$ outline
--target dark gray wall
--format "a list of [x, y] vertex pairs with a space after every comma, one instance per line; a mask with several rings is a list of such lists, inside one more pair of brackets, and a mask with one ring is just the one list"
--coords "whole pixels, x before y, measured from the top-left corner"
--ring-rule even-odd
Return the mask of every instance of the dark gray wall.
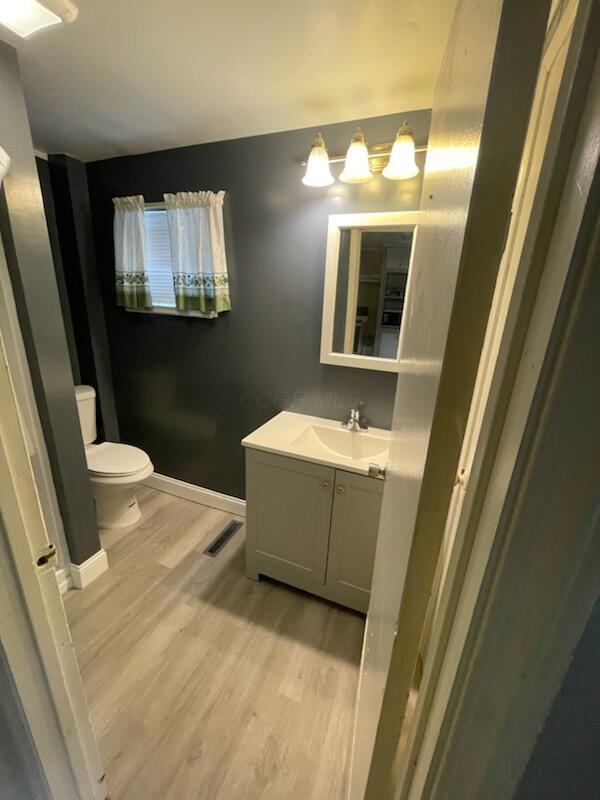
[[600, 601], [596, 606], [580, 640], [565, 680], [538, 740], [514, 800], [598, 800], [600, 796]]
[[[417, 209], [420, 201], [421, 177], [397, 184], [379, 176], [365, 186], [348, 186], [338, 182], [323, 190], [303, 186], [300, 162], [307, 154], [316, 130], [305, 129], [89, 163], [88, 178], [101, 284], [104, 297], [121, 440], [139, 445], [148, 452], [158, 472], [236, 496], [244, 497], [243, 456], [240, 439], [281, 410], [287, 409], [339, 419], [359, 400], [365, 401], [365, 413], [373, 425], [389, 427], [396, 379], [394, 374], [321, 365], [319, 355], [327, 218], [334, 213]], [[114, 304], [113, 196], [143, 194], [147, 202], [162, 200], [163, 193], [197, 189], [226, 190], [225, 224], [233, 310], [214, 322], [128, 313]], [[391, 140], [405, 118], [412, 124], [417, 144], [427, 141], [430, 113], [426, 110], [321, 127], [331, 155], [344, 152], [358, 123], [372, 143]]]
[[44, 211], [15, 50], [0, 41], [0, 142], [13, 161], [0, 193], [0, 231], [10, 274], [34, 388], [71, 558], [74, 563], [80, 563], [100, 548], [92, 498], [73, 389], [73, 380]]
[[[46, 214], [52, 247], [70, 351], [76, 349], [77, 381], [95, 386], [97, 392], [97, 419], [99, 435], [113, 441], [119, 441], [119, 431], [114, 398], [108, 343], [102, 297], [99, 287], [98, 275], [91, 223], [86, 167], [81, 161], [64, 155], [50, 155], [47, 163], [38, 161], [38, 168], [48, 178], [41, 181], [45, 207], [53, 213]], [[61, 291], [61, 275], [67, 292]], [[59, 246], [56, 253], [55, 239]]]
[[68, 347], [71, 367], [75, 383], [81, 383], [81, 373], [77, 348], [81, 338], [76, 336], [71, 311], [69, 297], [69, 289], [65, 274], [62, 256], [49, 168], [47, 160], [36, 157], [36, 163], [44, 207], [56, 278]]

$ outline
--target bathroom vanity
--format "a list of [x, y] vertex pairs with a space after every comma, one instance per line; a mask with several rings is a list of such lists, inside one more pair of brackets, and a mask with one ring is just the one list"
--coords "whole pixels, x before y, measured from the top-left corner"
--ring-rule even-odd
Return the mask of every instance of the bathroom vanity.
[[[282, 412], [243, 440], [246, 451], [247, 521], [246, 566], [248, 576], [256, 580], [265, 575], [363, 612], [368, 608], [370, 589], [384, 481], [382, 477], [388, 456], [390, 432], [385, 430], [345, 431], [338, 422], [289, 412]], [[380, 472], [379, 477], [369, 476], [369, 470], [373, 473]]]

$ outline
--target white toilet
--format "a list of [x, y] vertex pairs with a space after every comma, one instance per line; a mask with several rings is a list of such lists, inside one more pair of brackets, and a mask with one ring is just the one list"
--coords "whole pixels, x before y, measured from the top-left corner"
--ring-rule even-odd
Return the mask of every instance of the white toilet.
[[96, 392], [93, 387], [85, 385], [75, 386], [75, 392], [87, 462], [95, 503], [98, 526], [106, 528], [116, 528], [127, 527], [139, 521], [141, 514], [136, 495], [137, 486], [154, 472], [154, 468], [149, 457], [143, 450], [133, 446], [112, 442], [94, 443], [97, 436], [96, 417]]

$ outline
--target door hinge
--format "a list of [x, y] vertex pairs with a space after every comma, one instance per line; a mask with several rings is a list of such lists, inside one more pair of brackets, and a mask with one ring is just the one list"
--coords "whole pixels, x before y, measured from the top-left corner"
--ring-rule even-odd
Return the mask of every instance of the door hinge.
[[466, 473], [466, 467], [460, 468], [455, 477], [454, 484], [455, 487], [460, 485], [464, 491], [466, 487], [467, 478]]
[[37, 566], [40, 567], [44, 566], [49, 563], [51, 560], [57, 556], [56, 547], [53, 543], [49, 543], [40, 553], [36, 561]]
[[381, 466], [375, 463], [369, 463], [368, 472], [368, 476], [374, 478], [385, 480], [386, 476], [387, 466]]

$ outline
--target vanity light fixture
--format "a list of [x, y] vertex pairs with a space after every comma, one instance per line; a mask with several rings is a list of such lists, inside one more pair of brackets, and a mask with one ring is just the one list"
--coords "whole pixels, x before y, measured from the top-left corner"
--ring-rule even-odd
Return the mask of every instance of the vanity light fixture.
[[405, 122], [398, 132], [392, 148], [389, 160], [382, 173], [385, 178], [392, 180], [402, 180], [409, 179], [418, 175], [419, 169], [415, 160], [415, 144], [412, 132], [407, 122]]
[[334, 181], [329, 165], [343, 163], [344, 167], [338, 178], [342, 181], [351, 184], [359, 184], [369, 182], [375, 173], [382, 172], [387, 179], [400, 181], [412, 178], [419, 174], [420, 170], [415, 161], [415, 153], [428, 151], [427, 145], [415, 146], [411, 128], [406, 121], [397, 132], [395, 141], [376, 144], [369, 149], [364, 135], [359, 128], [355, 134], [345, 155], [329, 156], [321, 134], [316, 135], [308, 160], [301, 163], [306, 169], [302, 181], [305, 185], [313, 187], [322, 187], [331, 185]]
[[359, 128], [352, 139], [346, 155], [344, 168], [339, 177], [341, 181], [352, 184], [357, 183], [364, 183], [369, 181], [374, 177], [369, 163], [369, 153], [365, 137]]
[[0, 23], [21, 37], [26, 38], [40, 30], [63, 22], [68, 23], [72, 22], [77, 18], [78, 10], [69, 0], [0, 0]]
[[319, 132], [315, 138], [309, 156], [305, 174], [301, 181], [306, 185], [313, 187], [323, 187], [331, 185], [334, 181], [330, 168], [329, 156], [323, 138]]

